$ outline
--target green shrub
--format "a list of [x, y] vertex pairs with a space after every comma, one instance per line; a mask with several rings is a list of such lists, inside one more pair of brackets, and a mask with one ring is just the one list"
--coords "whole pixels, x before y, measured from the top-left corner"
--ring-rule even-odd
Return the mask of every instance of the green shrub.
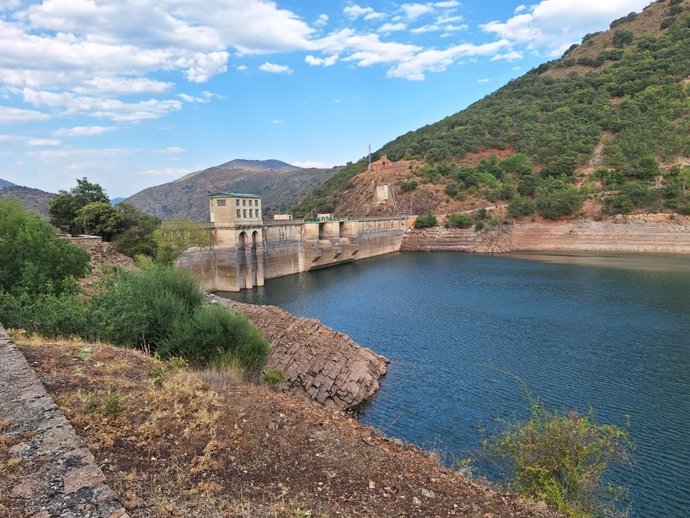
[[616, 47], [623, 47], [631, 43], [634, 39], [634, 35], [631, 31], [619, 30], [614, 32], [614, 35], [612, 39], [612, 44]]
[[73, 281], [86, 273], [90, 255], [81, 248], [65, 240], [58, 238], [55, 229], [38, 215], [25, 209], [18, 200], [0, 200], [0, 291], [16, 295], [26, 293], [31, 295], [73, 293], [78, 292], [78, 285]]
[[180, 270], [160, 267], [155, 267], [145, 270], [118, 274], [115, 279], [111, 288], [94, 296], [90, 305], [100, 323], [98, 330], [98, 338], [114, 344], [138, 347], [155, 351], [161, 340], [167, 335], [168, 329], [175, 321], [188, 319], [194, 310], [203, 303], [204, 297], [195, 280], [186, 272]]
[[445, 194], [453, 198], [457, 197], [460, 193], [460, 188], [458, 184], [453, 182], [454, 183], [451, 183], [447, 184], [444, 190]]
[[451, 214], [448, 219], [446, 226], [449, 228], [463, 228], [461, 229], [470, 228], [473, 224], [473, 218], [469, 214], [463, 213], [458, 214]]
[[627, 431], [613, 425], [598, 425], [591, 413], [584, 415], [574, 412], [561, 413], [548, 410], [540, 403], [531, 401], [531, 412], [528, 420], [509, 424], [495, 438], [483, 440], [485, 451], [503, 467], [516, 493], [521, 496], [545, 502], [551, 509], [572, 518], [584, 518], [614, 515], [623, 489], [604, 485], [602, 478], [611, 463], [627, 461], [632, 443]]
[[405, 181], [401, 182], [400, 187], [401, 192], [404, 193], [411, 192], [415, 190], [418, 186], [418, 182], [414, 180], [408, 180], [410, 181]]
[[230, 312], [222, 306], [210, 305], [196, 308], [190, 318], [177, 320], [173, 322], [167, 335], [160, 342], [157, 351], [162, 357], [178, 356], [196, 364], [207, 363], [209, 359], [220, 358], [224, 361], [238, 360], [247, 371], [257, 371], [266, 363], [270, 350], [268, 343], [259, 332], [244, 316]]
[[416, 218], [414, 225], [414, 227], [418, 229], [429, 228], [433, 227], [437, 225], [437, 217], [431, 214], [421, 215]]
[[558, 219], [564, 216], [573, 214], [581, 205], [584, 200], [580, 192], [575, 188], [566, 188], [554, 190], [546, 190], [540, 193], [536, 199], [536, 206], [539, 214], [548, 219]]
[[534, 213], [536, 210], [536, 206], [533, 200], [517, 196], [512, 199], [508, 205], [508, 211], [510, 216], [514, 218], [535, 214]]
[[261, 376], [261, 380], [269, 384], [274, 385], [281, 385], [284, 381], [284, 374], [280, 369], [272, 368], [262, 371]]

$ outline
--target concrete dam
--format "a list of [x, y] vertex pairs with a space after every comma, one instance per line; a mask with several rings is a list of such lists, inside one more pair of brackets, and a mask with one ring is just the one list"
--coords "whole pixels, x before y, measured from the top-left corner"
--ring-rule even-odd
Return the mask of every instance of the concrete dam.
[[261, 200], [258, 196], [233, 193], [218, 193], [210, 196], [210, 223], [208, 227], [212, 245], [208, 247], [198, 247], [187, 250], [177, 261], [178, 266], [192, 273], [200, 282], [205, 291], [238, 291], [264, 285], [265, 280], [345, 263], [398, 251], [401, 246], [405, 228], [405, 219], [398, 217], [366, 218], [333, 218], [329, 216], [304, 220], [289, 219], [264, 221], [262, 217]]

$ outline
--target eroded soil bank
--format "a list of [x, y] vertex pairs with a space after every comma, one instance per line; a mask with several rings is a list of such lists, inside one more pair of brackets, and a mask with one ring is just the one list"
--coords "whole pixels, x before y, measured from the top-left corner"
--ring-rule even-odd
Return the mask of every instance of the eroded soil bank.
[[[340, 410], [328, 409], [302, 398], [209, 372], [196, 372], [171, 366], [138, 352], [102, 345], [78, 343], [25, 343], [18, 346], [92, 453], [108, 482], [132, 517], [333, 517], [437, 517], [456, 516], [479, 517], [553, 517], [543, 506], [526, 503], [500, 490], [472, 481], [440, 465], [431, 454], [384, 438]], [[0, 458], [3, 462], [4, 480], [22, 466], [0, 440]], [[17, 500], [6, 493], [2, 501], [9, 516], [21, 516], [13, 511]]]
[[476, 232], [472, 229], [449, 229], [441, 227], [419, 230], [410, 230], [404, 236], [401, 251], [453, 251], [487, 253], [500, 253], [516, 251], [558, 251], [652, 253], [690, 253], [690, 217], [651, 214], [645, 215], [620, 217], [605, 221], [582, 220], [558, 222], [537, 222], [525, 221], [499, 227], [492, 230]]

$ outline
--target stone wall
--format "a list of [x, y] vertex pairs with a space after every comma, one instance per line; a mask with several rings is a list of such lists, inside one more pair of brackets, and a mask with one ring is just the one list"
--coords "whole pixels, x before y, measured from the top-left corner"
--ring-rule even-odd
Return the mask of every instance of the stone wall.
[[247, 316], [271, 344], [271, 355], [265, 368], [278, 368], [285, 374], [285, 388], [292, 392], [303, 393], [322, 404], [343, 409], [353, 409], [368, 399], [379, 389], [381, 377], [386, 373], [389, 360], [359, 345], [344, 334], [334, 331], [317, 320], [296, 317], [276, 307], [244, 304], [210, 295], [211, 300]]
[[17, 347], [0, 325], [0, 465], [13, 467], [4, 471], [0, 477], [0, 516], [10, 512], [33, 518], [101, 518], [124, 518], [128, 516], [114, 493], [105, 483], [105, 478], [91, 453], [86, 449], [70, 424], [47, 392]]

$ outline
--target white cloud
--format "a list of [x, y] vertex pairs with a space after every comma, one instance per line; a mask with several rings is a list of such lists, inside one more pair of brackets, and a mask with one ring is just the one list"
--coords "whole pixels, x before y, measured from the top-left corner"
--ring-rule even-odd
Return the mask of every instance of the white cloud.
[[523, 57], [521, 53], [517, 51], [508, 51], [510, 52], [495, 54], [491, 59], [491, 61], [497, 61], [501, 60], [508, 61], [512, 61], [519, 60]]
[[329, 67], [334, 65], [339, 59], [339, 55], [335, 54], [324, 58], [319, 58], [308, 54], [305, 58], [305, 62], [311, 66], [320, 66]]
[[377, 11], [370, 7], [362, 7], [355, 4], [346, 6], [343, 10], [343, 13], [348, 17], [353, 20], [362, 17], [367, 21], [371, 21], [380, 19], [385, 17], [385, 14]]
[[440, 8], [447, 9], [458, 7], [460, 6], [460, 2], [453, 0], [447, 0], [449, 1], [444, 1], [433, 3], [434, 7]]
[[477, 83], [482, 84], [484, 84], [490, 82], [490, 79], [488, 78], [479, 78], [481, 79], [477, 79]]
[[184, 153], [185, 149], [181, 147], [176, 146], [172, 146], [164, 148], [160, 149], [154, 151], [157, 153], [164, 154], [177, 154]]
[[117, 131], [119, 128], [115, 126], [78, 126], [70, 128], [61, 128], [53, 132], [53, 135], [61, 137], [71, 137], [90, 136], [102, 134], [110, 132]]
[[513, 17], [504, 22], [492, 21], [481, 26], [483, 30], [516, 43], [524, 45], [531, 49], [541, 49], [550, 54], [555, 55], [571, 44], [579, 41], [585, 33], [606, 28], [611, 20], [626, 14], [633, 10], [640, 10], [648, 4], [649, 0], [581, 0], [575, 3], [570, 0], [543, 0], [537, 4], [528, 8], [519, 5]]
[[394, 32], [403, 31], [407, 29], [407, 24], [400, 22], [398, 23], [386, 23], [379, 27], [378, 32], [383, 33], [389, 33]]
[[319, 15], [314, 23], [315, 26], [319, 27], [323, 27], [327, 25], [329, 21], [329, 16], [325, 14], [320, 14], [322, 15]]
[[50, 147], [59, 146], [62, 142], [59, 140], [53, 139], [37, 138], [32, 139], [28, 139], [26, 145], [36, 147]]
[[273, 125], [274, 124], [277, 125], [281, 125], [285, 124], [285, 121], [280, 119], [275, 119], [271, 121]]
[[262, 71], [270, 73], [281, 74], [292, 74], [293, 70], [289, 66], [285, 65], [276, 64], [267, 62], [257, 67]]
[[3, 106], [0, 106], [0, 123], [18, 123], [42, 121], [48, 120], [52, 117], [45, 113], [37, 111]]
[[221, 97], [208, 91], [203, 91], [200, 96], [195, 96], [183, 93], [178, 94], [178, 97], [185, 102], [193, 104], [206, 103], [210, 102], [214, 98], [218, 98]]
[[450, 47], [444, 50], [425, 50], [417, 53], [405, 61], [391, 68], [387, 73], [388, 77], [401, 78], [412, 80], [424, 80], [426, 72], [441, 72], [461, 58], [493, 55], [505, 48], [510, 46], [510, 42], [506, 40], [500, 40], [495, 42], [480, 45], [466, 44], [462, 44]]
[[243, 64], [241, 65], [239, 65], [235, 68], [239, 71], [243, 72], [249, 70], [249, 67]]
[[414, 3], [409, 4], [402, 4], [400, 7], [407, 19], [411, 20], [415, 20], [421, 16], [433, 11], [433, 6], [426, 4]]

